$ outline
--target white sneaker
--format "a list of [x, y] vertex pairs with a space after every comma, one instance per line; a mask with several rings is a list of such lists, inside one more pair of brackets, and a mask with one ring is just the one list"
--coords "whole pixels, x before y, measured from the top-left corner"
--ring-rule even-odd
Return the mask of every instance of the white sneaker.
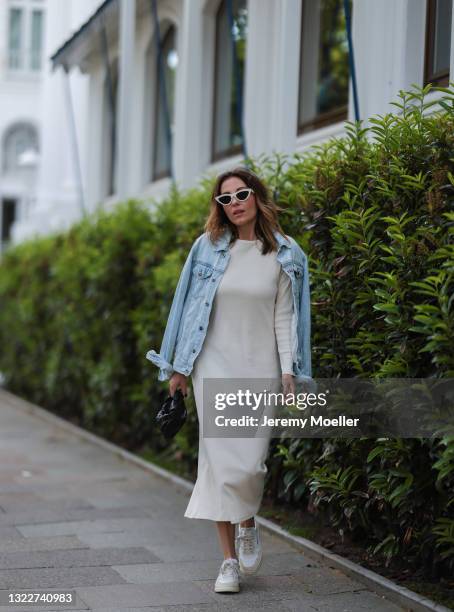
[[221, 566], [218, 577], [215, 584], [215, 592], [239, 592], [240, 588], [239, 583], [239, 564], [237, 559], [231, 558], [224, 560]]
[[255, 527], [243, 527], [239, 526], [238, 531], [239, 535], [235, 539], [236, 552], [239, 559], [239, 563], [240, 571], [244, 574], [254, 574], [259, 568], [262, 561], [262, 548], [260, 534], [258, 525], [254, 518]]

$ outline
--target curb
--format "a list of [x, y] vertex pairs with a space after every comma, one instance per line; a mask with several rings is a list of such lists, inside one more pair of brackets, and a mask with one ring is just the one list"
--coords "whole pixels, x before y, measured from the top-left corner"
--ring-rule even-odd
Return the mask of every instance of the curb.
[[[388, 579], [351, 561], [331, 552], [327, 549], [305, 538], [291, 534], [275, 523], [259, 515], [255, 518], [264, 530], [284, 540], [295, 548], [313, 559], [343, 571], [348, 576], [357, 580], [375, 592], [409, 611], [420, 612], [452, 612], [448, 608], [395, 583]], [[0, 387], [0, 401], [4, 401], [9, 405], [41, 418], [49, 423], [101, 448], [118, 456], [124, 460], [167, 481], [181, 491], [191, 493], [194, 485], [189, 481], [137, 456], [130, 452], [88, 431], [83, 429], [48, 411]]]

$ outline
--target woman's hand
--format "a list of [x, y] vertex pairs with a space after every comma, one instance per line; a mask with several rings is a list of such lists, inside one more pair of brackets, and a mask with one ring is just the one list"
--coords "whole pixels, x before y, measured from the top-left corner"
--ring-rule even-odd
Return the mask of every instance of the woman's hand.
[[294, 397], [295, 395], [295, 387], [294, 376], [291, 374], [284, 373], [286, 374], [282, 374], [282, 380], [283, 394], [285, 398], [288, 394], [293, 394]]
[[170, 379], [169, 384], [169, 393], [172, 398], [179, 387], [186, 398], [187, 396], [187, 377], [179, 372], [174, 372]]

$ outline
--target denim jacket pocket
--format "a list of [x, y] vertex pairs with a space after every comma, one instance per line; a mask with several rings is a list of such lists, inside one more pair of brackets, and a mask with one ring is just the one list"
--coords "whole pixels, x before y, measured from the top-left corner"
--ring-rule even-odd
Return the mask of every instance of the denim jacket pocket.
[[210, 264], [206, 264], [199, 262], [194, 264], [192, 271], [191, 294], [194, 297], [199, 297], [204, 295], [206, 287], [211, 276], [213, 272], [213, 268]]

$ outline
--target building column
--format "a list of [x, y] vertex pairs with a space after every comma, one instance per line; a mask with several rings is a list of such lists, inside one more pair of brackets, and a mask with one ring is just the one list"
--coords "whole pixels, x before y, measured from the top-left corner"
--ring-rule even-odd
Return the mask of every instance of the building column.
[[292, 152], [296, 149], [297, 131], [299, 79], [300, 69], [301, 12], [301, 0], [282, 0], [275, 4], [275, 15], [276, 45], [274, 55], [274, 76], [271, 94], [272, 98], [270, 130], [270, 147], [280, 152]]
[[203, 169], [202, 160], [202, 147], [203, 139], [202, 132], [205, 126], [201, 126], [201, 117], [202, 91], [204, 87], [202, 72], [204, 38], [202, 4], [201, 0], [184, 0], [183, 5], [183, 13], [180, 29], [177, 34], [178, 58], [175, 111], [175, 128], [173, 146], [173, 163], [176, 182], [183, 188], [193, 185]]
[[119, 57], [119, 72], [117, 126], [116, 159], [117, 177], [117, 198], [123, 199], [130, 195], [130, 164], [133, 159], [132, 150], [130, 120], [131, 98], [134, 86], [133, 69], [135, 56], [136, 24], [136, 0], [120, 0], [119, 27], [120, 36], [119, 41], [120, 48]]
[[275, 83], [272, 59], [275, 51], [276, 37], [274, 20], [275, 6], [274, 0], [248, 0], [248, 26], [246, 54], [245, 77], [243, 95], [243, 106], [245, 136], [247, 152], [251, 157], [269, 151], [271, 142], [270, 133], [273, 91], [275, 87]]
[[246, 77], [244, 101], [247, 153], [254, 156], [264, 153], [270, 154], [274, 150], [282, 152], [293, 152], [296, 146], [300, 31], [301, 17], [301, 0], [248, 0], [248, 34], [246, 60]]
[[70, 152], [67, 108], [64, 95], [64, 82], [65, 76], [61, 67], [53, 72], [48, 59], [65, 39], [71, 26], [71, 3], [62, 3], [57, 0], [49, 0], [46, 5], [46, 32], [44, 52], [46, 59], [43, 75], [41, 110], [42, 117], [39, 180], [37, 199], [30, 222], [37, 233], [44, 233], [56, 229], [67, 219], [71, 219], [79, 213], [77, 189], [73, 171], [73, 166]]

